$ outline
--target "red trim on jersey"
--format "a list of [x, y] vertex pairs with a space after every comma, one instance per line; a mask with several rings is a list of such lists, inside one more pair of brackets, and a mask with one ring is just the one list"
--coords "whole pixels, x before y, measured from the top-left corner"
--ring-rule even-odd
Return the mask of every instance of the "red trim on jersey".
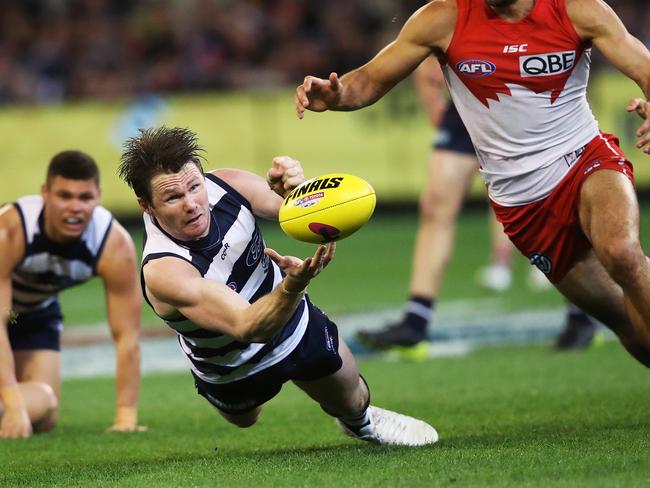
[[504, 225], [504, 231], [519, 250], [532, 261], [536, 261], [552, 283], [560, 281], [591, 245], [581, 228], [578, 215], [580, 191], [583, 183], [594, 172], [605, 169], [624, 173], [634, 184], [633, 167], [618, 146], [619, 142], [615, 135], [601, 133], [586, 146], [584, 152], [571, 169], [549, 196], [543, 200], [526, 205], [513, 207], [505, 207], [492, 202], [497, 218]]

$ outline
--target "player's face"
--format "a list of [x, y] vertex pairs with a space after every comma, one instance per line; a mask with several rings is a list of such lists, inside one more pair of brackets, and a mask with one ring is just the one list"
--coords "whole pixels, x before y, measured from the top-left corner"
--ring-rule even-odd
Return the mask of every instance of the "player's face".
[[162, 229], [173, 237], [180, 240], [193, 240], [207, 235], [209, 231], [210, 214], [207, 191], [203, 175], [194, 163], [189, 162], [177, 173], [162, 173], [155, 176], [151, 182], [152, 205], [148, 206], [140, 202], [145, 211], [155, 217]]
[[44, 225], [46, 235], [52, 240], [59, 242], [66, 242], [78, 239], [88, 226], [94, 210], [99, 203], [100, 197], [100, 190], [94, 180], [74, 180], [55, 175], [50, 181], [42, 186], [41, 191], [44, 202]]

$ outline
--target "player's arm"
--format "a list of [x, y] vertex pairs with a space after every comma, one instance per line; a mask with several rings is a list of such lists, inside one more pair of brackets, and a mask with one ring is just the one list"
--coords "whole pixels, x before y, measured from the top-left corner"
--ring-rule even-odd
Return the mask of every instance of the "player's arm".
[[326, 80], [308, 75], [296, 90], [295, 101], [297, 115], [302, 118], [306, 109], [318, 112], [328, 110], [349, 111], [368, 106], [374, 103], [408, 75], [428, 56], [434, 51], [444, 51], [450, 42], [456, 20], [456, 4], [450, 0], [434, 0], [417, 11], [409, 18], [401, 30], [397, 38], [381, 50], [371, 61], [339, 78], [335, 72]]
[[255, 215], [271, 220], [277, 220], [280, 207], [286, 194], [306, 180], [300, 162], [287, 156], [278, 156], [273, 159], [272, 166], [267, 173], [266, 180], [255, 174], [240, 169], [222, 169], [213, 171], [214, 175], [222, 179], [240, 193], [250, 202]]
[[108, 321], [116, 350], [116, 407], [114, 424], [108, 429], [114, 431], [139, 431], [144, 429], [137, 424], [137, 409], [140, 379], [140, 350], [139, 346], [140, 330], [141, 292], [138, 277], [135, 248], [131, 238], [126, 231], [117, 221], [113, 222], [105, 247], [97, 267], [98, 274], [102, 277], [106, 293]]
[[440, 124], [444, 111], [448, 103], [446, 94], [446, 86], [443, 74], [438, 60], [433, 56], [428, 56], [418, 67], [413, 74], [417, 91], [433, 127], [437, 128]]
[[567, 12], [578, 34], [582, 39], [591, 41], [596, 48], [604, 55], [607, 60], [623, 73], [637, 83], [643, 91], [646, 100], [635, 98], [628, 104], [627, 111], [635, 111], [645, 120], [636, 134], [639, 139], [636, 145], [650, 155], [650, 101], [650, 53], [643, 43], [629, 33], [614, 11], [602, 0], [566, 0]]
[[[314, 256], [303, 261], [295, 257], [281, 256], [271, 249], [264, 250], [286, 274], [278, 286], [269, 293], [251, 304], [225, 284], [204, 278], [200, 274], [192, 265], [180, 259], [172, 257], [165, 257], [150, 261], [143, 268], [145, 279], [147, 296], [160, 316], [172, 318], [179, 313], [205, 329], [221, 332], [245, 343], [268, 341], [284, 326], [294, 313], [303, 296], [306, 286], [333, 258], [335, 247], [334, 242], [328, 246], [319, 246]], [[175, 277], [170, 281], [169, 276]]]
[[32, 432], [32, 427], [24, 400], [17, 381], [13, 356], [8, 336], [8, 325], [11, 318], [12, 291], [11, 278], [12, 271], [18, 264], [24, 253], [25, 245], [20, 217], [16, 208], [9, 205], [0, 209], [0, 401], [0, 438], [17, 438], [30, 436]]

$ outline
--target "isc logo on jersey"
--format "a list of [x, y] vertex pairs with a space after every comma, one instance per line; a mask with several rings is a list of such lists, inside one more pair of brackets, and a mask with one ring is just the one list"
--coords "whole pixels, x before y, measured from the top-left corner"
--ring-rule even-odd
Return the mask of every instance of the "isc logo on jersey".
[[576, 51], [566, 51], [564, 52], [559, 52], [522, 56], [519, 59], [521, 77], [527, 77], [550, 76], [564, 73], [571, 70], [574, 66], [576, 58]]
[[488, 61], [472, 59], [462, 61], [456, 64], [456, 68], [461, 75], [474, 78], [487, 76], [493, 74], [496, 70], [496, 66], [492, 63]]

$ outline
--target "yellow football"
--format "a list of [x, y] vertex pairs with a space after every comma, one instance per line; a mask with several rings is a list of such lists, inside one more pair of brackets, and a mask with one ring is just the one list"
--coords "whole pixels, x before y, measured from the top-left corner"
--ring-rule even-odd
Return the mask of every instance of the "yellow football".
[[287, 235], [298, 240], [313, 243], [323, 243], [342, 239], [352, 234], [366, 223], [374, 211], [376, 200], [374, 189], [365, 180], [349, 174], [333, 173], [323, 175], [304, 182], [285, 197], [279, 212], [280, 226]]

